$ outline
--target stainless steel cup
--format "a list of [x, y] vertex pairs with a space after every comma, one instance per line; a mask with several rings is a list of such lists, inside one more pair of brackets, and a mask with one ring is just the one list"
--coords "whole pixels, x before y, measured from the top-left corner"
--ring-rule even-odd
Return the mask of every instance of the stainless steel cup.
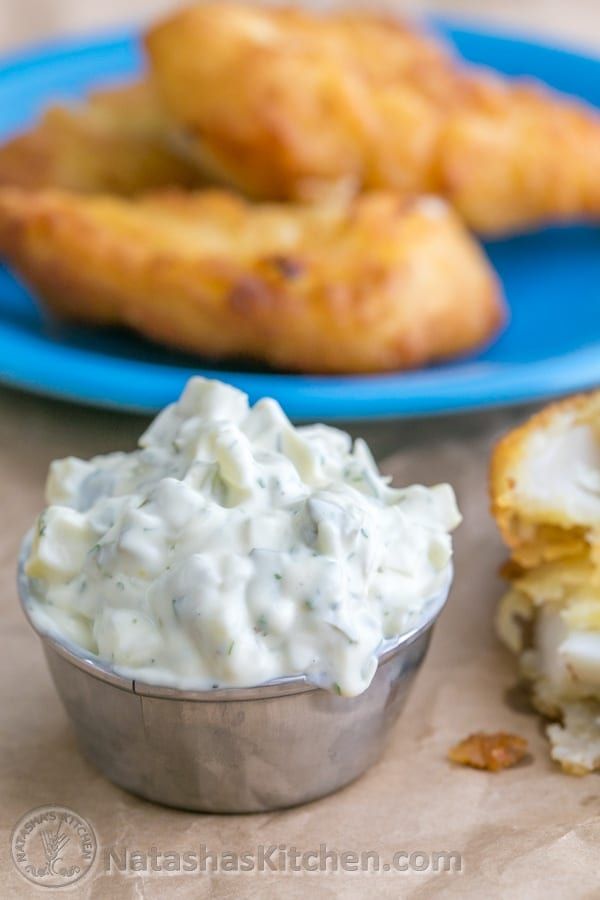
[[388, 732], [398, 718], [415, 675], [426, 654], [434, 624], [446, 600], [447, 591], [430, 603], [421, 620], [380, 655], [378, 668], [369, 689], [357, 697], [345, 698], [309, 684], [304, 676], [281, 678], [257, 687], [186, 691], [146, 684], [120, 676], [97, 657], [39, 629], [31, 618], [29, 582], [23, 571], [25, 546], [19, 570], [19, 591], [24, 612], [41, 639], [54, 683], [73, 725], [84, 754], [114, 783], [141, 797], [170, 806], [219, 814], [264, 811], [305, 803], [335, 791], [358, 777], [381, 756]]

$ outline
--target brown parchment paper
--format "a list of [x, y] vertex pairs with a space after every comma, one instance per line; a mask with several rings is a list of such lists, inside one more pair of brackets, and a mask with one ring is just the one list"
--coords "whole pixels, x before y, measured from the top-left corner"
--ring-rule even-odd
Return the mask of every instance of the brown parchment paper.
[[[87, 878], [61, 893], [87, 898], [270, 898], [459, 897], [588, 898], [600, 896], [600, 789], [597, 775], [579, 779], [562, 775], [550, 760], [538, 717], [523, 711], [512, 690], [515, 680], [513, 661], [497, 643], [492, 630], [492, 612], [502, 587], [495, 574], [504, 554], [487, 510], [486, 473], [489, 449], [497, 434], [526, 415], [521, 411], [356, 429], [370, 439], [377, 452], [398, 448], [384, 466], [400, 482], [449, 480], [456, 488], [465, 521], [456, 535], [456, 580], [451, 599], [438, 625], [430, 653], [384, 758], [360, 780], [334, 796], [297, 809], [273, 814], [223, 817], [176, 812], [141, 801], [112, 786], [80, 756], [64, 712], [49, 678], [38, 640], [25, 623], [17, 606], [13, 575], [19, 540], [41, 503], [46, 467], [52, 458], [70, 453], [84, 456], [114, 448], [130, 449], [145, 420], [0, 391], [0, 583], [1, 589], [0, 704], [0, 896], [5, 897], [49, 896], [49, 890], [30, 886], [15, 870], [8, 847], [12, 828], [23, 812], [45, 803], [61, 804], [84, 816], [96, 831], [100, 854]], [[302, 852], [322, 845], [339, 851], [376, 850], [385, 861], [397, 851], [456, 851], [462, 855], [461, 872], [318, 873], [106, 874], [104, 856], [108, 847], [147, 851], [154, 845], [162, 852], [196, 850], [201, 843], [218, 853], [252, 851], [260, 844], [294, 845]], [[532, 757], [528, 763], [497, 775], [450, 766], [445, 757], [448, 746], [474, 729], [513, 730], [529, 739]]]

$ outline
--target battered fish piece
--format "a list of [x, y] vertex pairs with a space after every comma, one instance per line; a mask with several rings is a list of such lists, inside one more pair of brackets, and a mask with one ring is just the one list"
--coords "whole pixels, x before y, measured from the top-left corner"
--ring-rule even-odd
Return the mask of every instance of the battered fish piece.
[[518, 656], [522, 677], [530, 684], [533, 706], [556, 722], [548, 727], [552, 757], [568, 772], [576, 775], [600, 768], [600, 391], [554, 403], [503, 439], [494, 452], [491, 475], [492, 510], [513, 556], [505, 571], [511, 587], [501, 601], [496, 618], [497, 631], [504, 643]]
[[389, 18], [365, 12], [341, 12], [324, 16], [292, 9], [269, 9], [232, 2], [214, 2], [179, 11], [147, 33], [146, 43], [154, 81], [167, 112], [178, 125], [189, 152], [207, 172], [259, 199], [311, 199], [375, 188], [437, 193], [446, 197], [474, 230], [491, 235], [520, 231], [550, 221], [600, 217], [600, 116], [591, 108], [527, 83], [505, 81], [485, 71], [462, 67], [439, 42]]
[[600, 768], [600, 581], [598, 569], [587, 559], [578, 558], [543, 564], [535, 569], [513, 574], [510, 589], [502, 599], [497, 612], [496, 625], [500, 638], [519, 659], [520, 674], [530, 687], [533, 707], [555, 722], [546, 729], [551, 742], [551, 755], [569, 774], [580, 774]]
[[125, 325], [161, 343], [215, 358], [246, 357], [286, 369], [310, 372], [373, 372], [410, 367], [471, 351], [491, 338], [503, 320], [504, 310], [496, 278], [482, 251], [445, 204], [434, 198], [408, 200], [391, 193], [366, 194], [346, 204], [303, 207], [249, 204], [223, 191], [161, 193], [135, 201], [51, 191], [35, 193], [13, 189], [0, 190], [0, 252], [55, 314], [95, 325]]
[[491, 463], [491, 487], [492, 511], [515, 561], [524, 568], [530, 568], [544, 562], [592, 553], [600, 566], [600, 390], [554, 403], [506, 436], [496, 447]]
[[104, 192], [128, 195], [160, 187], [201, 185], [202, 179], [197, 167], [169, 146], [168, 130], [160, 106], [150, 85], [140, 83], [94, 92], [83, 102], [69, 106], [55, 106], [46, 111], [37, 126], [0, 146], [0, 184], [32, 188], [55, 187], [84, 192]]

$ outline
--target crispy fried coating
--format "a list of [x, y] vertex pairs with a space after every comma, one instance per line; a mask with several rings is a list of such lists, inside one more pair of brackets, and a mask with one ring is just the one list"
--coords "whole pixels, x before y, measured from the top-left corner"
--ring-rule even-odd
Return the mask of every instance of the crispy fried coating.
[[439, 42], [389, 18], [361, 11], [319, 15], [292, 9], [269, 9], [232, 2], [212, 2], [177, 12], [148, 32], [146, 42], [153, 78], [166, 110], [177, 124], [190, 152], [207, 171], [259, 199], [307, 199], [374, 188], [438, 193], [448, 198], [472, 228], [487, 235], [514, 232], [548, 221], [600, 217], [600, 116], [593, 110], [533, 85], [502, 80], [489, 73], [460, 66]]
[[521, 676], [530, 684], [532, 704], [544, 715], [557, 721], [547, 728], [552, 757], [569, 773], [580, 774], [600, 768], [600, 390], [553, 403], [506, 436], [497, 446], [492, 459], [490, 486], [493, 512], [513, 558], [503, 571], [511, 586], [500, 602], [496, 617], [496, 629], [501, 639], [519, 658]]
[[528, 745], [525, 739], [517, 735], [505, 732], [490, 733], [476, 732], [461, 741], [450, 749], [448, 756], [452, 762], [474, 768], [496, 772], [513, 766], [520, 762], [527, 753]]
[[106, 192], [128, 195], [161, 187], [201, 185], [202, 179], [197, 167], [176, 152], [169, 144], [169, 135], [160, 106], [149, 84], [142, 82], [94, 92], [83, 102], [69, 106], [56, 106], [49, 109], [32, 129], [11, 139], [0, 147], [0, 185], [12, 185], [34, 189], [52, 187], [88, 192]]
[[490, 475], [492, 510], [504, 539], [511, 551], [514, 560], [522, 567], [531, 568], [543, 562], [590, 555], [600, 563], [600, 390], [551, 404], [520, 427], [507, 434], [498, 444], [493, 454]]
[[497, 280], [479, 247], [444, 203], [432, 198], [407, 200], [390, 193], [364, 195], [346, 204], [303, 207], [249, 204], [225, 192], [162, 193], [135, 201], [51, 191], [36, 193], [5, 188], [0, 191], [0, 252], [51, 310], [59, 315], [94, 324], [124, 324], [159, 342], [214, 358], [247, 357], [286, 369], [313, 372], [372, 372], [409, 367], [471, 351], [492, 336], [504, 318]]
[[600, 768], [600, 581], [598, 568], [586, 557], [568, 557], [558, 561], [544, 563], [532, 569], [522, 570], [515, 569], [511, 574], [511, 586], [500, 602], [496, 616], [496, 629], [500, 638], [518, 658], [521, 678], [528, 684], [533, 707], [554, 722], [545, 729], [550, 740], [552, 757], [570, 774], [580, 774]]

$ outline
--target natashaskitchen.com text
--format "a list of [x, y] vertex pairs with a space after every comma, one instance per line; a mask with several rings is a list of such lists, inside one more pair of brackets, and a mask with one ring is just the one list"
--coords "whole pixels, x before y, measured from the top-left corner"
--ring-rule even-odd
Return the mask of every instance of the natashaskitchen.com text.
[[116, 846], [105, 848], [102, 858], [104, 871], [108, 874], [171, 873], [187, 874], [218, 873], [311, 873], [363, 872], [368, 873], [436, 872], [457, 873], [462, 872], [462, 855], [454, 850], [425, 851], [401, 849], [386, 857], [374, 850], [333, 849], [322, 843], [318, 847], [305, 849], [283, 844], [259, 845], [245, 851], [214, 850], [201, 843], [194, 849], [180, 851], [161, 849], [155, 846], [145, 849]]

